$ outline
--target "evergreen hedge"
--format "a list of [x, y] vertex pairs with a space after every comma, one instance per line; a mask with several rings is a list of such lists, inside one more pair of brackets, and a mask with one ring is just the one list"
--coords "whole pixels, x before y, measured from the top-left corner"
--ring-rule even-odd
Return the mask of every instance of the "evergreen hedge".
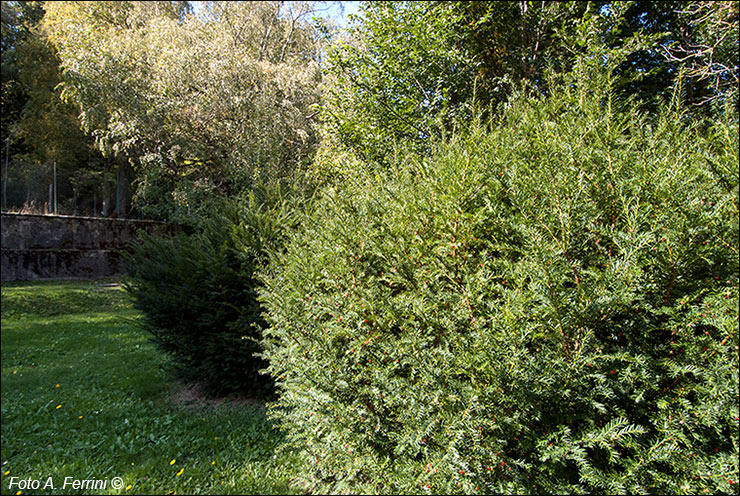
[[437, 145], [431, 155], [397, 154], [389, 170], [352, 171], [345, 183], [326, 189], [263, 277], [262, 302], [268, 313], [264, 355], [281, 394], [271, 413], [281, 421], [291, 443], [305, 452], [304, 485], [313, 492], [392, 493], [663, 493], [738, 492], [738, 130], [736, 114], [702, 127], [687, 125], [675, 105], [658, 117], [612, 107], [610, 99], [587, 85], [564, 85], [547, 98], [517, 97], [488, 131], [479, 126]]
[[150, 333], [161, 349], [170, 355], [175, 369], [184, 380], [205, 384], [209, 393], [217, 395], [233, 392], [242, 392], [260, 396], [272, 394], [272, 378], [258, 373], [266, 364], [259, 358], [261, 333], [265, 324], [257, 297], [256, 271], [267, 259], [267, 254], [279, 249], [284, 220], [284, 211], [279, 204], [271, 207], [252, 198], [241, 207], [234, 203], [226, 203], [198, 221], [194, 233], [182, 234], [170, 239], [142, 235], [142, 242], [128, 257], [128, 279], [125, 286], [134, 299], [134, 306], [144, 312], [142, 326]]

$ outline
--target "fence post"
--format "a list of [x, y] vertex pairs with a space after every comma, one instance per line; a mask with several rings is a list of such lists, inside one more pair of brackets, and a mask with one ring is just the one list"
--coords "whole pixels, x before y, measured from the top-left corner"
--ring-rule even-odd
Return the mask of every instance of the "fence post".
[[2, 190], [3, 210], [7, 210], [7, 185], [8, 179], [9, 157], [9, 147], [10, 137], [6, 138], [5, 163], [5, 169]]
[[56, 166], [56, 162], [53, 163], [54, 186], [54, 201], [53, 205], [54, 207], [54, 214], [56, 215], [58, 214], [57, 205], [57, 179]]

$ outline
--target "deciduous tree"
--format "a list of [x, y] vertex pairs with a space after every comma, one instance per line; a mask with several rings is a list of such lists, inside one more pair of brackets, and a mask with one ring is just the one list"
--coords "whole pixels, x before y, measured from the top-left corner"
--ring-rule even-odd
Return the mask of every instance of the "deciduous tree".
[[295, 2], [205, 2], [202, 12], [195, 16], [184, 2], [61, 2], [50, 5], [44, 24], [51, 42], [58, 48], [63, 68], [65, 97], [80, 106], [83, 127], [94, 135], [101, 150], [125, 158], [136, 171], [139, 199], [145, 203], [161, 201], [186, 207], [201, 193], [234, 193], [258, 182], [269, 182], [288, 177], [311, 157], [315, 141], [315, 105], [319, 100], [320, 71], [317, 63], [321, 41], [309, 21], [313, 10], [312, 4]]

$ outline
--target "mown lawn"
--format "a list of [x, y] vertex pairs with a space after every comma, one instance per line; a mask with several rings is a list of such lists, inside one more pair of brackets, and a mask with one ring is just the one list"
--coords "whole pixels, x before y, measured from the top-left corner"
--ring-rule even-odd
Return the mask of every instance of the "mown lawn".
[[[171, 393], [179, 386], [167, 372], [165, 358], [134, 323], [139, 316], [126, 294], [112, 280], [88, 282], [5, 283], [2, 287], [2, 454], [2, 494], [17, 494], [19, 485], [10, 486], [12, 480], [40, 480], [41, 489], [22, 489], [22, 494], [103, 494], [282, 493], [291, 492], [289, 485], [294, 460], [290, 454], [275, 454], [281, 436], [258, 406], [222, 406], [175, 405]], [[74, 480], [108, 480], [106, 489], [76, 489], [63, 486], [67, 476]], [[123, 488], [113, 489], [112, 478], [123, 478]], [[43, 488], [51, 476], [54, 488]]]

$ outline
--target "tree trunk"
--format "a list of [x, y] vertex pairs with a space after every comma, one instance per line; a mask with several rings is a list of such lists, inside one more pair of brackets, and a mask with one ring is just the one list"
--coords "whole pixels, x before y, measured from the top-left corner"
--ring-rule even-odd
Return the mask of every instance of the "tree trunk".
[[117, 186], [118, 208], [118, 218], [128, 218], [130, 207], [130, 189], [133, 173], [133, 168], [127, 160], [121, 162], [119, 166]]

